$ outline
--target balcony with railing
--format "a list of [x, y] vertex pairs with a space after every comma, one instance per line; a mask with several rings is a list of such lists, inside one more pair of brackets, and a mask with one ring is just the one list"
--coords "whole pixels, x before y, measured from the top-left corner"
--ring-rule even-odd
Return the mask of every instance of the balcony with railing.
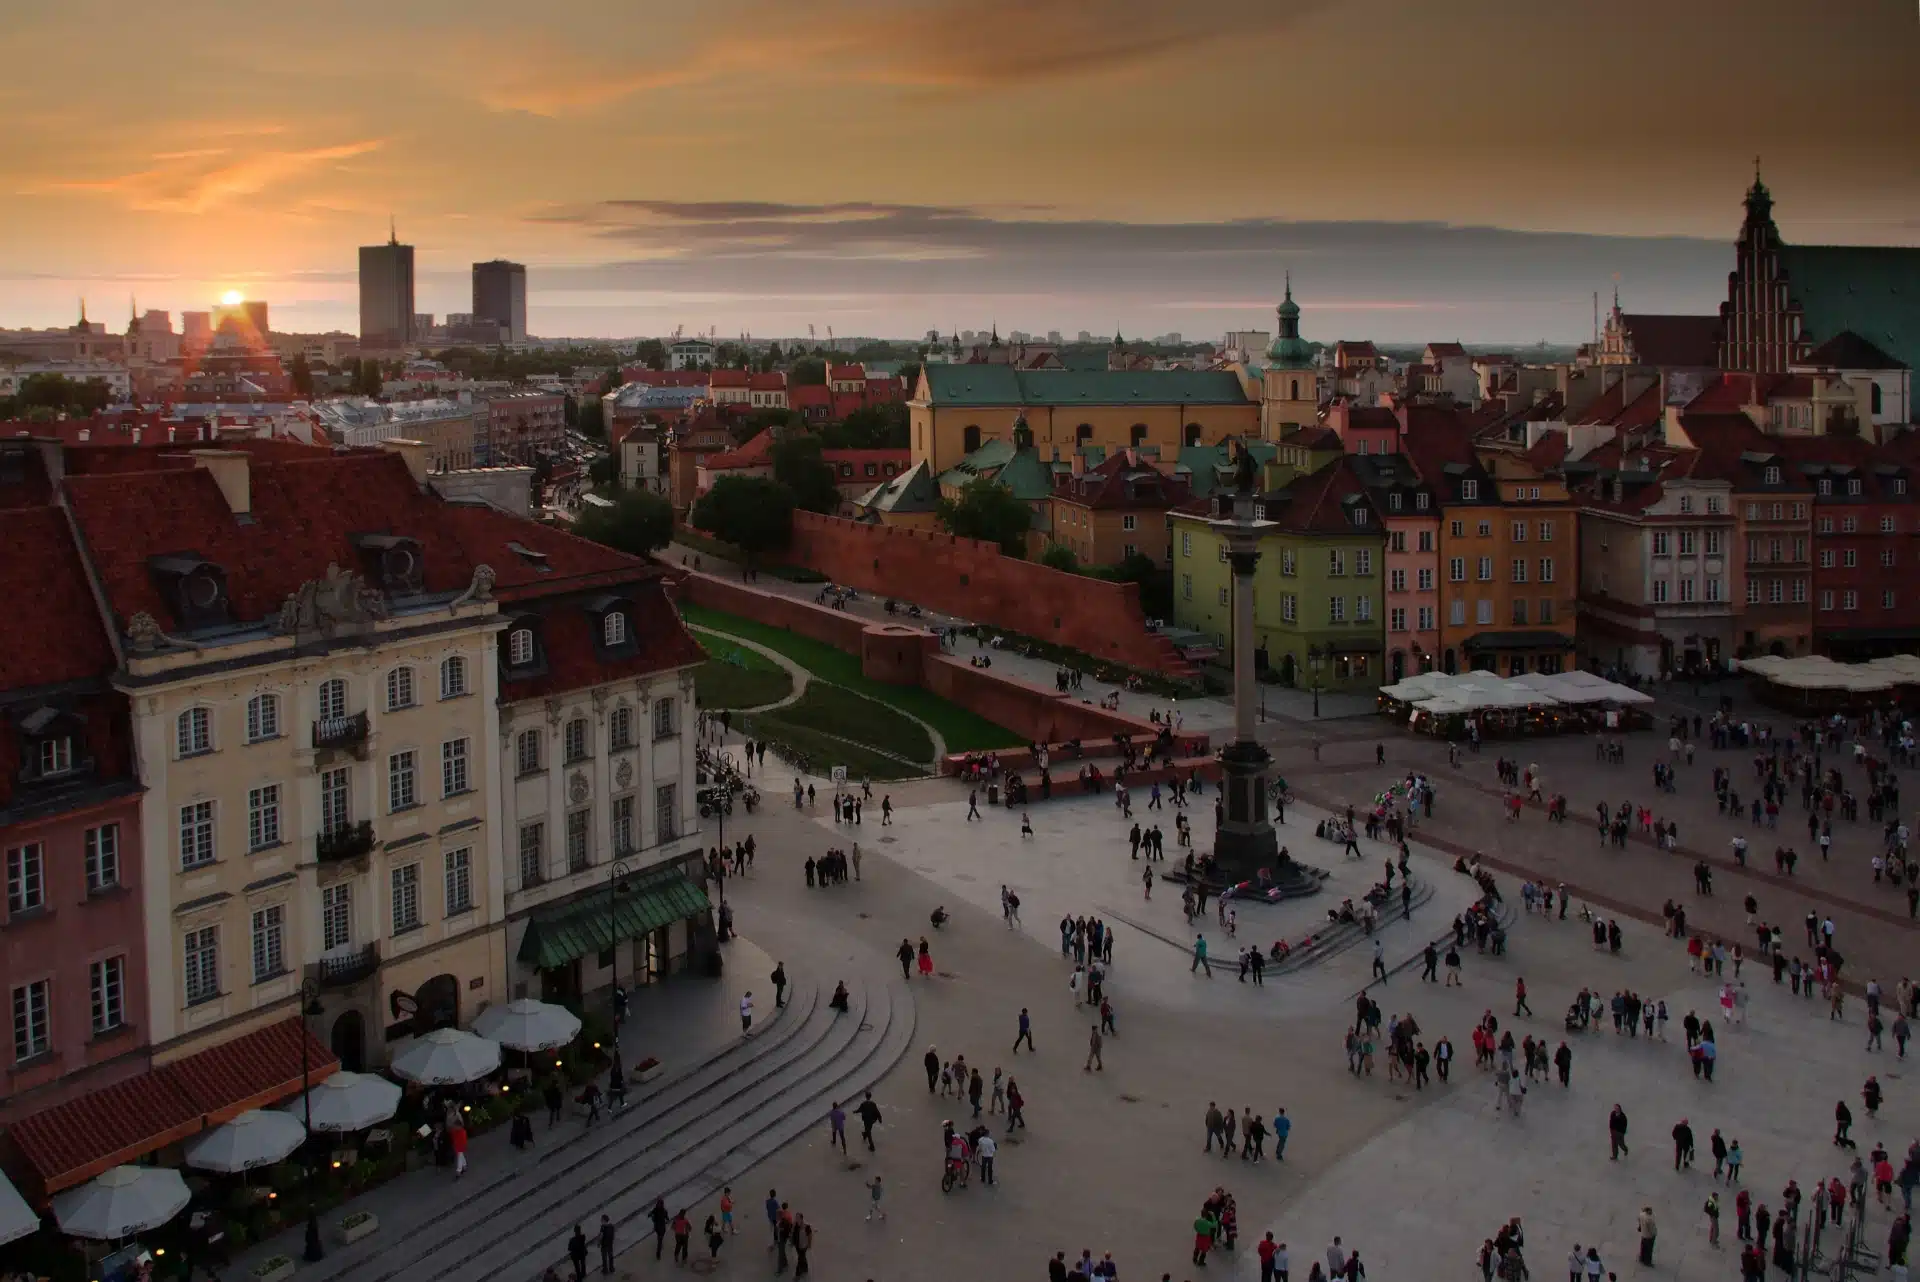
[[317, 962], [308, 967], [308, 977], [323, 988], [343, 987], [367, 979], [377, 972], [382, 963], [378, 943], [371, 943], [362, 948], [337, 950], [324, 956]]
[[356, 750], [364, 746], [369, 734], [369, 719], [364, 711], [350, 716], [323, 718], [312, 722], [312, 741], [315, 750]]
[[322, 831], [316, 838], [316, 857], [321, 862], [334, 862], [358, 858], [368, 854], [376, 843], [372, 822], [364, 819], [356, 823], [349, 823]]

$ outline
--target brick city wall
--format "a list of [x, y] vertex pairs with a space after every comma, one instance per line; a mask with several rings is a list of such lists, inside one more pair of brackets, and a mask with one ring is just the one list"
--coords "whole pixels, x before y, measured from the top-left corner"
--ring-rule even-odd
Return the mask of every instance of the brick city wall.
[[862, 653], [861, 636], [869, 624], [862, 618], [783, 595], [759, 591], [747, 585], [701, 572], [682, 572], [673, 576], [677, 584], [677, 597], [697, 605], [745, 617], [770, 626], [786, 629], [855, 655]]
[[1095, 658], [1155, 671], [1185, 669], [1169, 641], [1148, 631], [1135, 586], [1089, 578], [1002, 555], [995, 545], [937, 532], [878, 526], [796, 511], [792, 541], [783, 559], [821, 572], [834, 582], [877, 595], [907, 600], [939, 612], [1076, 649]]
[[1115, 734], [1131, 734], [1140, 744], [1149, 741], [1159, 728], [1141, 719], [1102, 709], [1077, 697], [969, 665], [966, 659], [944, 656], [928, 658], [923, 667], [921, 684], [931, 692], [1015, 732], [1028, 742], [1061, 743], [1078, 738], [1092, 744], [1110, 741]]

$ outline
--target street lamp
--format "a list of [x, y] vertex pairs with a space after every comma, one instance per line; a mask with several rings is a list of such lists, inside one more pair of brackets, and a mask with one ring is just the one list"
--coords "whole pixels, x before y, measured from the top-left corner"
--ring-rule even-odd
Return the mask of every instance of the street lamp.
[[1321, 684], [1320, 675], [1326, 656], [1319, 645], [1314, 645], [1309, 648], [1307, 656], [1308, 667], [1312, 678], [1313, 715], [1317, 720], [1320, 715], [1320, 702]]
[[311, 1116], [311, 1078], [310, 1049], [312, 1040], [308, 1020], [325, 1013], [319, 999], [320, 989], [315, 979], [309, 978], [302, 981], [299, 994], [302, 1029], [302, 1073], [306, 1162], [307, 1222], [305, 1232], [304, 1256], [308, 1262], [319, 1262], [324, 1256], [313, 1183], [315, 1156], [312, 1149], [313, 1131]]
[[615, 996], [612, 1002], [612, 1038], [610, 1078], [617, 1082], [624, 1081], [619, 1041], [622, 1003], [618, 995], [618, 945], [617, 896], [624, 888], [624, 882], [632, 871], [625, 861], [616, 858], [610, 863], [609, 878], [609, 922], [610, 950], [613, 955], [613, 984]]

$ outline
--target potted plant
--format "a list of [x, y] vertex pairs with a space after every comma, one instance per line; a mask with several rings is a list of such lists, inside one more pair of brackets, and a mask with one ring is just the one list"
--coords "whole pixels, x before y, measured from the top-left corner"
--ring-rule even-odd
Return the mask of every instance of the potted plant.
[[338, 1223], [339, 1237], [343, 1244], [352, 1244], [378, 1230], [378, 1217], [371, 1211], [359, 1210], [344, 1216]]
[[282, 1282], [293, 1275], [295, 1268], [295, 1262], [291, 1257], [284, 1254], [276, 1254], [254, 1266], [250, 1271], [250, 1276], [257, 1282]]
[[643, 1084], [650, 1082], [660, 1076], [663, 1071], [663, 1067], [657, 1057], [648, 1056], [635, 1065], [631, 1073], [632, 1080]]

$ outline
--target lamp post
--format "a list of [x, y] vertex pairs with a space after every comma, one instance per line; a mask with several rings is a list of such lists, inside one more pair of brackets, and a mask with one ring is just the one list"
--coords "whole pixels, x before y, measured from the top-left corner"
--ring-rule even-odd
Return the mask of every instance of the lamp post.
[[305, 1231], [304, 1255], [307, 1262], [317, 1262], [325, 1257], [318, 1220], [313, 1183], [315, 1156], [312, 1150], [313, 1130], [311, 1115], [311, 1075], [309, 1018], [325, 1013], [319, 1001], [319, 984], [309, 977], [302, 982], [299, 995], [302, 1027], [302, 1074], [306, 1160], [307, 1221]]
[[1317, 644], [1309, 647], [1307, 658], [1308, 665], [1312, 680], [1313, 708], [1313, 718], [1318, 719], [1320, 715], [1321, 671], [1326, 656]]
[[614, 996], [610, 1004], [612, 1012], [612, 1039], [610, 1077], [615, 1080], [623, 1080], [623, 1067], [619, 1042], [622, 1002], [619, 997], [618, 956], [617, 897], [631, 871], [629, 865], [617, 857], [610, 863], [609, 878], [609, 922], [610, 950], [613, 954], [613, 980]]

